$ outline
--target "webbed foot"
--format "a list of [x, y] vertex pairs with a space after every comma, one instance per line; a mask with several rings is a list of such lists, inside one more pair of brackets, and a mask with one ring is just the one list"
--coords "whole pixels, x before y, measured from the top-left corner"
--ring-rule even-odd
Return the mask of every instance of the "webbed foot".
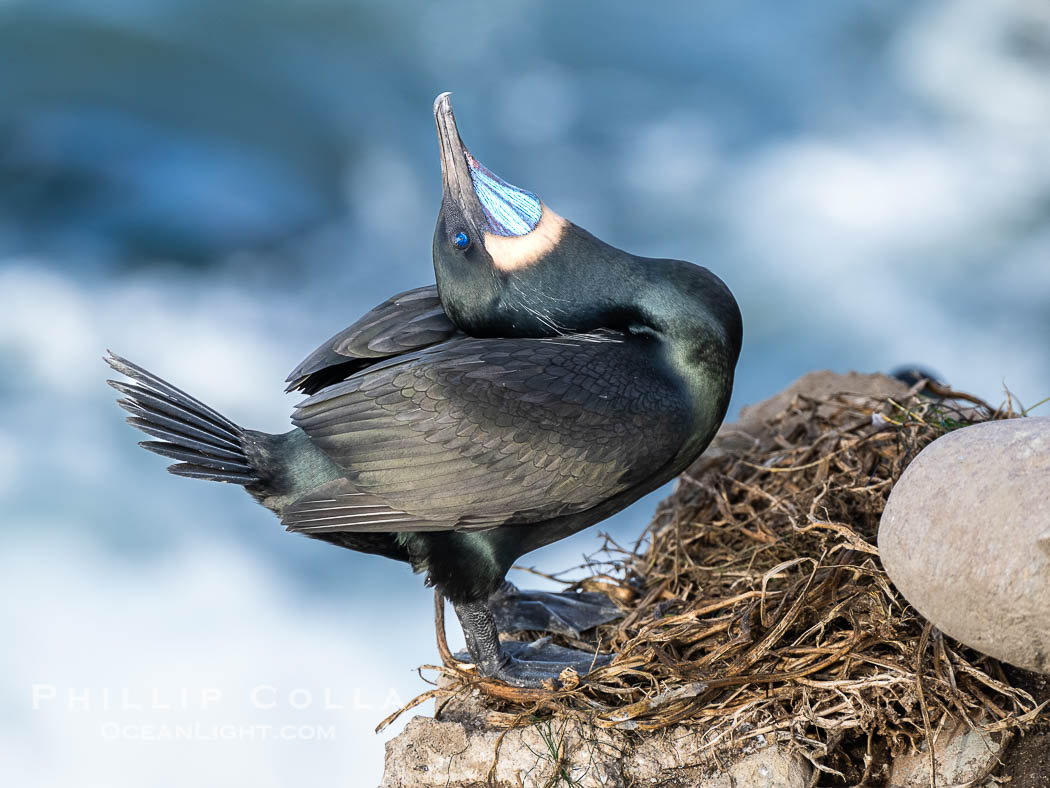
[[620, 618], [623, 614], [617, 605], [605, 594], [598, 592], [553, 592], [520, 590], [506, 581], [503, 586], [489, 601], [489, 607], [499, 632], [538, 631], [555, 633], [578, 639], [582, 633], [597, 626]]
[[541, 687], [553, 680], [556, 686], [559, 678], [567, 667], [572, 667], [580, 676], [584, 676], [594, 668], [608, 664], [613, 659], [612, 655], [594, 653], [551, 644], [549, 636], [530, 643], [499, 640], [496, 625], [487, 603], [479, 601], [453, 604], [462, 625], [469, 653], [456, 655], [457, 659], [468, 659], [473, 662], [482, 676], [500, 680], [517, 687]]
[[[500, 680], [510, 685], [520, 687], [540, 687], [553, 681], [555, 686], [559, 685], [564, 669], [571, 667], [582, 677], [594, 669], [609, 664], [614, 656], [609, 654], [597, 654], [551, 644], [547, 637], [531, 642], [505, 641], [501, 643], [504, 660], [488, 677]], [[469, 653], [462, 652], [455, 657], [467, 660], [471, 659]]]

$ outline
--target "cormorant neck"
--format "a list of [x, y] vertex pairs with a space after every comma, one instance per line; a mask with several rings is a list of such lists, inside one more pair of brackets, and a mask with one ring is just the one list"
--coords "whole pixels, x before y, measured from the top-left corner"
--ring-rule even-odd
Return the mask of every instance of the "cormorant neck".
[[580, 228], [570, 225], [555, 253], [502, 281], [499, 315], [513, 320], [513, 330], [525, 332], [516, 335], [539, 335], [612, 329], [652, 342], [656, 351], [678, 372], [696, 396], [692, 399], [703, 412], [697, 414], [700, 422], [717, 427], [726, 412], [742, 338], [742, 319], [736, 302], [726, 285], [708, 269], [681, 260], [644, 258], [618, 250]]
[[644, 258], [619, 250], [568, 221], [554, 249], [525, 265], [505, 270], [467, 258], [434, 259], [441, 300], [453, 321], [468, 333], [478, 336], [540, 337], [602, 329], [611, 329], [662, 340], [680, 368], [702, 367], [731, 375], [741, 344], [741, 318], [735, 300], [723, 282], [707, 269], [681, 260]]
[[741, 319], [737, 304], [725, 284], [707, 269], [681, 260], [647, 258], [627, 253], [604, 242], [579, 227], [569, 224], [556, 250], [526, 268], [501, 275], [500, 313], [514, 317], [520, 330], [535, 330], [541, 334], [608, 328], [628, 332], [652, 332], [672, 343], [716, 345], [724, 349], [730, 365], [735, 364], [742, 337]]

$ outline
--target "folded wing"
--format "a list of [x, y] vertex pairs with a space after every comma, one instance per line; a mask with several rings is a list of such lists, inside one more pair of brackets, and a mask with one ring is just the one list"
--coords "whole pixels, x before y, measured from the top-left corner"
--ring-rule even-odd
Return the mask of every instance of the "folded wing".
[[686, 395], [650, 341], [609, 332], [542, 339], [480, 339], [461, 335], [421, 350], [379, 362], [301, 403], [292, 419], [346, 473], [346, 480], [292, 504], [283, 517], [293, 530], [415, 530], [489, 528], [508, 523], [531, 523], [586, 510], [656, 475], [673, 462], [692, 425]]
[[297, 366], [287, 378], [287, 391], [298, 390], [311, 394], [341, 381], [378, 360], [441, 342], [457, 333], [457, 329], [444, 312], [434, 284], [398, 294], [373, 309], [352, 325], [326, 341]]

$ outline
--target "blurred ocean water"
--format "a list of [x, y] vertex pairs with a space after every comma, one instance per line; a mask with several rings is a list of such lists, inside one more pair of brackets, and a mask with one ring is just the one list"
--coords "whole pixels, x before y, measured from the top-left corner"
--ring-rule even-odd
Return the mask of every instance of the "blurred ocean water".
[[[452, 89], [464, 140], [486, 165], [607, 241], [641, 254], [694, 259], [723, 276], [742, 305], [746, 333], [733, 408], [769, 395], [812, 368], [877, 370], [916, 360], [932, 367], [954, 385], [998, 402], [1005, 386], [1027, 405], [1050, 393], [1050, 10], [1035, 0], [935, 2], [631, 4], [534, 1], [377, 4], [360, 2], [10, 1], [0, 4], [0, 458], [2, 625], [11, 634], [0, 663], [0, 773], [10, 785], [282, 784], [323, 779], [359, 786], [378, 782], [384, 738], [371, 730], [396, 704], [427, 688], [414, 667], [434, 660], [430, 594], [406, 567], [291, 536], [240, 491], [171, 477], [124, 424], [100, 357], [107, 346], [151, 368], [246, 426], [283, 432], [295, 397], [280, 394], [285, 374], [317, 344], [389, 294], [431, 281], [430, 241], [441, 191], [430, 105], [437, 92]], [[641, 531], [659, 494], [605, 524], [524, 559], [551, 572], [598, 548], [601, 529], [627, 544]]]

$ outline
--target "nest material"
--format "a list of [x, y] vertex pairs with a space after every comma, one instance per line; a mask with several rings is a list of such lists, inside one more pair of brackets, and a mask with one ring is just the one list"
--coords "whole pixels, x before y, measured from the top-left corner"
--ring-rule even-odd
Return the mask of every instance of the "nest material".
[[[998, 663], [941, 635], [898, 594], [882, 568], [875, 543], [878, 523], [891, 488], [911, 459], [930, 441], [959, 426], [1015, 414], [965, 405], [955, 397], [931, 398], [912, 395], [900, 402], [846, 394], [819, 400], [799, 395], [759, 431], [722, 435], [714, 448], [681, 478], [676, 492], [662, 504], [633, 552], [607, 542], [601, 561], [590, 564], [592, 576], [574, 586], [608, 591], [626, 606], [625, 618], [598, 631], [601, 648], [619, 654], [615, 662], [581, 680], [564, 673], [561, 690], [522, 690], [480, 679], [444, 652], [446, 686], [419, 698], [449, 695], [477, 686], [496, 703], [487, 724], [507, 726], [530, 723], [539, 715], [574, 718], [601, 727], [641, 732], [682, 725], [697, 733], [712, 757], [762, 738], [793, 742], [820, 770], [866, 781], [878, 752], [899, 752], [930, 740], [930, 733], [962, 721], [983, 731], [1005, 733], [999, 739], [1004, 748], [1012, 730], [1027, 726], [1041, 709], [1031, 695], [1012, 683]], [[568, 645], [593, 648], [593, 644], [564, 641]]]

